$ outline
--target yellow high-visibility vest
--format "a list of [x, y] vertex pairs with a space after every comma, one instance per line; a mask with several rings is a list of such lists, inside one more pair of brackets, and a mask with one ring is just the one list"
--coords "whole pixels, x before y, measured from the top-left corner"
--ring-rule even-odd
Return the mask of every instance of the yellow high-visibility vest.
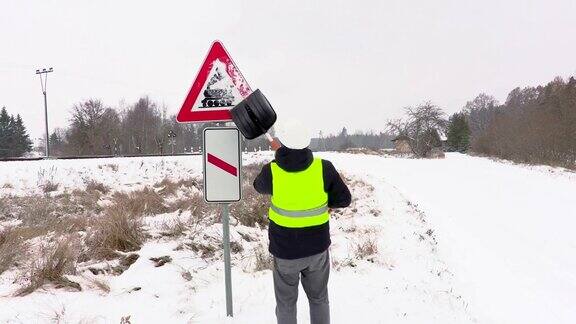
[[324, 185], [321, 159], [314, 159], [311, 165], [306, 170], [295, 172], [288, 172], [282, 169], [274, 162], [271, 163], [273, 194], [271, 198], [271, 205], [269, 209], [269, 219], [278, 225], [293, 228], [301, 228], [314, 226], [323, 224], [329, 221], [328, 205], [328, 196], [324, 189]]

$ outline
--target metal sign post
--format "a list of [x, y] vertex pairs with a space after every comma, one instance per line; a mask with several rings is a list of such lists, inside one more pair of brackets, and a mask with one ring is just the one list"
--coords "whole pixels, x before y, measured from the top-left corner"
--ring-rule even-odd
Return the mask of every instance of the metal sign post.
[[240, 173], [241, 163], [240, 134], [237, 128], [233, 127], [212, 127], [204, 129], [203, 138], [204, 194], [205, 201], [209, 203], [217, 203], [221, 204], [221, 213], [223, 228], [223, 242], [226, 302], [226, 310], [227, 316], [233, 317], [230, 244], [229, 223], [229, 203], [241, 200], [241, 177]]
[[225, 270], [225, 280], [226, 302], [226, 315], [232, 317], [233, 315], [232, 288], [231, 277], [231, 265], [230, 246], [229, 223], [229, 204], [222, 204], [222, 213], [223, 235], [223, 247]]

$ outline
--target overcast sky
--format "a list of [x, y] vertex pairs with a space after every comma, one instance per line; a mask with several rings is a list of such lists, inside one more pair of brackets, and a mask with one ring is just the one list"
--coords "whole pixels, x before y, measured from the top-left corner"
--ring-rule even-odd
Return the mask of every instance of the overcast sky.
[[482, 1], [445, 0], [427, 1], [359, 1], [341, 0], [319, 1], [216, 1], [0, 0], [0, 107], [5, 105], [11, 114], [21, 113], [32, 136], [38, 137], [43, 135], [43, 101], [38, 76], [34, 74], [35, 68], [54, 67], [48, 79], [49, 120], [51, 128], [65, 126], [72, 106], [79, 101], [98, 97], [108, 105], [129, 104], [146, 94], [173, 113], [177, 113], [213, 39], [221, 40], [252, 87], [262, 89], [280, 116], [300, 116], [314, 131], [335, 132], [345, 126], [351, 131], [363, 129], [383, 130], [387, 119], [400, 117], [403, 107], [431, 100], [449, 113], [457, 111], [470, 99], [482, 92], [494, 95], [501, 102], [513, 87], [543, 84], [558, 75], [565, 77], [576, 73], [576, 0], [519, 1], [486, 0]]

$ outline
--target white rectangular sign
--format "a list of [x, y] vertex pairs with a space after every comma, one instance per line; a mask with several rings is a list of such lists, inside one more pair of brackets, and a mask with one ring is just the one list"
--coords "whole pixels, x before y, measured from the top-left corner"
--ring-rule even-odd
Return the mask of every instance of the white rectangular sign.
[[241, 200], [241, 161], [240, 134], [238, 129], [234, 127], [211, 127], [205, 129], [203, 135], [204, 194], [204, 198], [206, 202], [215, 203], [220, 203], [235, 202]]

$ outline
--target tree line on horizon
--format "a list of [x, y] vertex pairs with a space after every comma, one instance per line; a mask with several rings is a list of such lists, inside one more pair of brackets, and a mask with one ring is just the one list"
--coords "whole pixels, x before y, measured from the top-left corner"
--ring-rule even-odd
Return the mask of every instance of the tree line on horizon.
[[[433, 149], [441, 147], [448, 151], [485, 155], [527, 164], [542, 164], [572, 168], [576, 168], [576, 79], [572, 76], [566, 80], [559, 77], [543, 86], [516, 88], [509, 93], [505, 101], [502, 105], [492, 96], [482, 93], [466, 103], [463, 108], [446, 119], [442, 109], [429, 101], [405, 109], [405, 119], [388, 121], [388, 131], [409, 141], [412, 152], [418, 157], [428, 157]], [[446, 134], [446, 143], [442, 144], [440, 136]]]
[[[425, 157], [437, 146], [449, 151], [470, 152], [524, 163], [553, 165], [576, 168], [576, 81], [574, 77], [564, 79], [557, 77], [546, 85], [513, 89], [508, 95], [505, 102], [501, 104], [492, 96], [482, 93], [464, 105], [461, 110], [448, 118], [442, 109], [429, 101], [406, 109], [406, 118], [388, 122], [386, 132], [372, 132], [349, 134], [345, 127], [337, 134], [325, 136], [321, 133], [312, 140], [311, 148], [316, 151], [335, 151], [353, 148], [366, 148], [375, 150], [391, 148], [393, 138], [403, 134], [410, 139], [413, 152], [416, 156]], [[80, 102], [72, 107], [69, 123], [66, 127], [55, 129], [50, 135], [51, 152], [53, 156], [132, 155], [183, 153], [201, 151], [202, 133], [205, 127], [221, 125], [217, 123], [185, 124], [177, 123], [174, 115], [167, 115], [165, 107], [161, 107], [148, 97], [142, 97], [132, 104], [119, 107], [107, 106], [99, 99], [91, 99]], [[32, 144], [20, 116], [11, 116], [4, 107], [0, 112], [0, 158], [22, 156], [31, 150]], [[244, 141], [243, 146], [246, 151], [265, 150], [270, 149], [267, 141], [263, 136], [255, 140]], [[444, 143], [441, 139], [445, 134], [448, 140]]]
[[[200, 151], [202, 144], [202, 132], [206, 127], [223, 125], [223, 123], [177, 123], [175, 115], [167, 115], [165, 107], [161, 107], [148, 97], [142, 97], [133, 104], [122, 108], [107, 107], [100, 99], [90, 99], [76, 104], [72, 108], [68, 126], [54, 130], [50, 136], [51, 155], [56, 156], [117, 155], [133, 155], [187, 153]], [[344, 127], [343, 132], [336, 136], [329, 135], [321, 140], [314, 139], [311, 148], [317, 150], [340, 150], [356, 147], [367, 147], [377, 149], [391, 146], [391, 136], [386, 134], [360, 133], [349, 135]], [[269, 150], [270, 146], [265, 136], [252, 140], [243, 140], [243, 147], [244, 151]]]
[[[175, 115], [168, 115], [165, 107], [161, 107], [145, 95], [132, 104], [121, 108], [106, 106], [100, 99], [90, 99], [75, 104], [72, 108], [69, 123], [65, 128], [55, 129], [50, 136], [50, 143], [52, 155], [57, 156], [87, 156], [110, 155], [114, 156], [131, 155], [165, 154], [197, 152], [201, 150], [202, 142], [202, 132], [206, 127], [223, 125], [223, 123], [177, 123]], [[244, 143], [244, 148], [248, 150], [263, 149], [269, 146], [264, 137]]]
[[565, 80], [559, 76], [544, 86], [517, 88], [513, 89], [508, 95], [505, 102], [501, 104], [492, 96], [481, 94], [466, 104], [461, 111], [451, 116], [448, 128], [448, 141], [451, 148], [455, 151], [465, 152], [469, 150], [475, 153], [530, 164], [542, 164], [572, 168], [576, 168], [576, 80], [573, 76]]

